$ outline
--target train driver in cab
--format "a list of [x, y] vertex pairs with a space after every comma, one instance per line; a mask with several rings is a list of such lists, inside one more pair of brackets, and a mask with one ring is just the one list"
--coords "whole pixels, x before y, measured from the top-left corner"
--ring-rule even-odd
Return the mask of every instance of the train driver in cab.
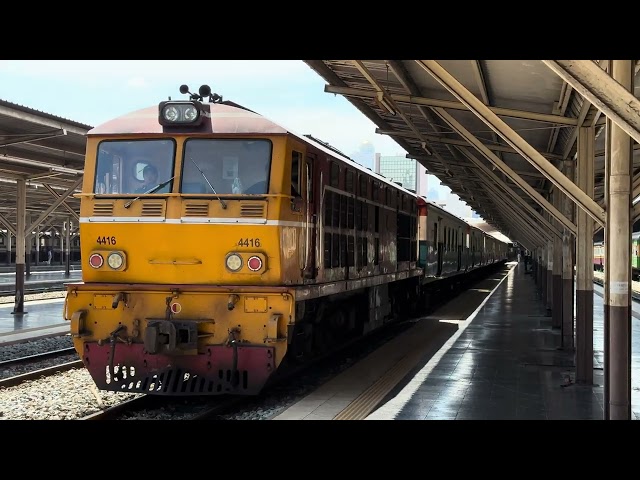
[[135, 191], [135, 193], [144, 193], [152, 189], [158, 185], [158, 173], [156, 167], [149, 164], [144, 167], [143, 172], [143, 182]]

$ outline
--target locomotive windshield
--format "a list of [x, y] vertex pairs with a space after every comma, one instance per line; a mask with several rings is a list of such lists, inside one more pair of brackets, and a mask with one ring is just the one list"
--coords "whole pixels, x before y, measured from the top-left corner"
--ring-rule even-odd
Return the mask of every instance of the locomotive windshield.
[[272, 146], [270, 141], [266, 140], [206, 139], [190, 139], [185, 142], [184, 152], [181, 193], [199, 193], [214, 194], [213, 188], [216, 194], [268, 194], [268, 187]]
[[123, 140], [103, 141], [99, 144], [94, 189], [94, 193], [101, 194], [140, 194], [148, 192], [159, 193], [167, 193], [171, 191], [171, 181], [160, 189], [154, 190], [156, 186], [169, 180], [173, 177], [175, 150], [175, 141], [167, 139], [158, 139], [156, 140], [139, 140], [127, 141]]

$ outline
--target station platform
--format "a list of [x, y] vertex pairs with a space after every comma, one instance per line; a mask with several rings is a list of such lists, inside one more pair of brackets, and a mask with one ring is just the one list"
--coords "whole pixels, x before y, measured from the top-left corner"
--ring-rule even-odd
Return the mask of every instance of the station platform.
[[[430, 320], [439, 315], [443, 340], [434, 351], [425, 352], [402, 379], [364, 418], [372, 420], [517, 419], [600, 420], [604, 417], [603, 396], [603, 321], [604, 307], [601, 293], [594, 285], [594, 385], [575, 385], [574, 352], [560, 349], [560, 329], [553, 329], [532, 276], [524, 273], [524, 264], [507, 265], [504, 271], [486, 280], [493, 290], [474, 312], [454, 321], [454, 311], [460, 312], [465, 296], [475, 292], [465, 292], [430, 316]], [[363, 376], [364, 359], [301, 401], [278, 415], [275, 419], [337, 419], [362, 392], [375, 386], [377, 379], [371, 374]], [[25, 303], [26, 315], [12, 315], [13, 304], [0, 305], [0, 344], [13, 343], [34, 336], [62, 334], [68, 332], [69, 326], [62, 318], [63, 299], [52, 299]], [[640, 305], [634, 301], [632, 324], [632, 412], [634, 420], [640, 418]], [[418, 338], [414, 335], [414, 340], [399, 338], [399, 342], [414, 348]], [[344, 385], [356, 385], [359, 390], [347, 392]], [[482, 286], [475, 291], [491, 291]]]
[[[379, 360], [371, 361], [368, 368], [363, 367], [369, 356], [274, 418], [278, 420], [323, 420], [361, 418], [372, 420], [470, 420], [510, 419], [599, 420], [604, 419], [603, 334], [604, 303], [598, 291], [594, 292], [594, 385], [576, 385], [574, 352], [561, 350], [561, 329], [554, 329], [532, 276], [524, 273], [524, 264], [509, 266], [509, 271], [476, 311], [456, 317], [468, 291], [429, 316], [441, 318], [440, 323], [457, 324], [436, 352], [425, 350], [422, 356], [381, 400], [372, 405], [365, 416], [347, 415], [358, 402], [365, 408], [363, 400], [368, 394], [385, 388], [383, 382], [390, 382], [387, 374], [362, 382], [363, 373], [377, 367]], [[632, 417], [640, 420], [640, 354], [634, 353], [632, 360]], [[423, 333], [415, 328], [403, 334], [398, 343], [407, 345], [401, 361], [384, 366], [390, 372], [405, 359], [413, 355], [412, 337]], [[634, 304], [632, 352], [640, 352], [640, 324], [636, 318], [638, 306]], [[436, 335], [442, 336], [442, 327], [430, 340], [436, 342]], [[497, 280], [499, 274], [488, 280]]]
[[[38, 265], [30, 265], [30, 273], [57, 271], [65, 271], [66, 265], [57, 263], [49, 265], [42, 263]], [[0, 266], [0, 273], [11, 273], [15, 274], [16, 268], [15, 264], [8, 265], [4, 264]], [[75, 271], [81, 269], [81, 265], [76, 262], [70, 264], [70, 271]]]
[[[12, 314], [15, 306], [15, 272], [0, 272], [0, 345], [14, 343], [27, 340], [31, 338], [60, 335], [69, 332], [69, 323], [63, 319], [64, 298], [48, 298], [37, 300], [25, 300], [24, 305], [24, 314]], [[82, 277], [80, 270], [71, 271], [67, 277], [65, 269], [58, 268], [54, 270], [35, 272], [25, 279], [25, 290], [29, 299], [29, 287], [44, 289], [59, 290], [64, 284], [80, 281]], [[60, 295], [65, 294], [61, 290]]]
[[[552, 317], [548, 316], [531, 274], [524, 274], [524, 264], [518, 264], [472, 320], [461, 325], [452, 342], [431, 361], [413, 374], [413, 378], [401, 388], [391, 393], [385, 401], [368, 419], [474, 419], [517, 419], [598, 420], [604, 418], [603, 335], [604, 304], [601, 297], [594, 292], [594, 385], [588, 386], [575, 384], [574, 352], [561, 349], [560, 329], [552, 329]], [[640, 419], [640, 356], [634, 355], [632, 363], [632, 382], [633, 386], [632, 411], [635, 419]], [[633, 318], [632, 351], [637, 352], [640, 345], [640, 330], [637, 319]]]
[[13, 314], [14, 304], [10, 303], [0, 304], [0, 346], [27, 340], [31, 338], [61, 335], [69, 332], [69, 322], [64, 320], [63, 313], [64, 299], [47, 299], [34, 301], [24, 302], [24, 314]]
[[[61, 287], [63, 283], [79, 281], [82, 277], [82, 273], [80, 269], [76, 270], [70, 270], [68, 277], [64, 268], [58, 268], [53, 270], [46, 270], [34, 272], [32, 271], [30, 275], [25, 275], [25, 290], [27, 293], [31, 290], [41, 290], [52, 289]], [[15, 294], [15, 288], [16, 274], [14, 270], [13, 272], [0, 272], [0, 295], [10, 295]]]

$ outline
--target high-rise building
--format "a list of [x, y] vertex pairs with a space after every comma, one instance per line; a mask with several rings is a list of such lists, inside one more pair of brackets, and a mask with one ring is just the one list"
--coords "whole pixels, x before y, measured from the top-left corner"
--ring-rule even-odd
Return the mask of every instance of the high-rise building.
[[375, 153], [374, 171], [382, 175], [391, 181], [400, 183], [405, 188], [416, 191], [420, 195], [427, 196], [427, 177], [426, 168], [413, 159], [408, 158], [404, 155], [385, 156]]

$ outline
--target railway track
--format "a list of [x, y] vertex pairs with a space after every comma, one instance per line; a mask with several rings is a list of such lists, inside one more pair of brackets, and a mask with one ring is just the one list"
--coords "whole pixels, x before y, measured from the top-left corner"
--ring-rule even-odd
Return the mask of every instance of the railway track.
[[[633, 300], [637, 302], [640, 302], [640, 293], [636, 292], [632, 290], [632, 291], [631, 295]], [[593, 283], [597, 284], [603, 287], [604, 287], [604, 281], [598, 278], [594, 278], [593, 281]]]
[[80, 360], [76, 360], [45, 368], [10, 377], [0, 380], [0, 388], [7, 388], [19, 385], [27, 381], [34, 380], [54, 375], [60, 372], [67, 371], [76, 368], [84, 368], [84, 363]]
[[[70, 279], [66, 281], [53, 284], [43, 285], [30, 286], [26, 286], [24, 291], [24, 295], [43, 293], [62, 291], [65, 291], [64, 284], [69, 283]], [[8, 296], [15, 295], [15, 285], [10, 285], [10, 288], [5, 285], [5, 286], [0, 287], [0, 296]]]
[[36, 354], [13, 359], [2, 361], [0, 361], [0, 369], [3, 369], [9, 367], [31, 363], [46, 359], [53, 358], [70, 354], [75, 354], [76, 352], [72, 346], [68, 348], [60, 349]]

